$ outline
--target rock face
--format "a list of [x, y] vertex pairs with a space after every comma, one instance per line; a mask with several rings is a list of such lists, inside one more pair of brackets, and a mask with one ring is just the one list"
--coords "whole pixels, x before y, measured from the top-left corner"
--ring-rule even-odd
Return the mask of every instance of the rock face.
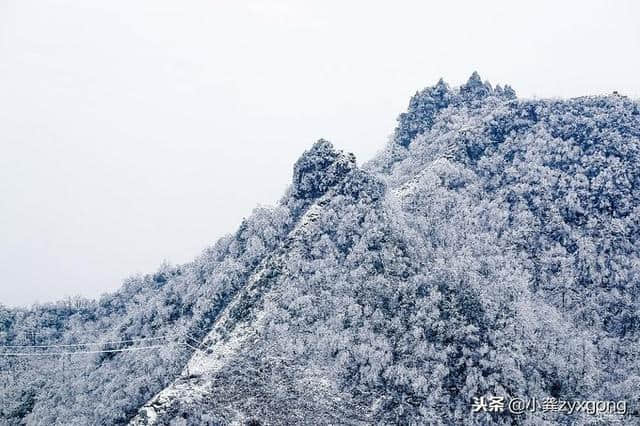
[[[0, 311], [2, 344], [12, 344], [27, 336], [19, 323], [56, 324], [51, 334], [60, 342], [74, 343], [77, 333], [90, 331], [99, 339], [147, 337], [175, 333], [188, 334], [192, 345], [176, 356], [168, 350], [147, 356], [127, 353], [89, 359], [83, 369], [58, 371], [45, 360], [10, 365], [10, 404], [0, 404], [0, 418], [10, 424], [69, 424], [119, 424], [152, 425], [495, 424], [593, 424], [593, 414], [534, 411], [514, 416], [503, 410], [471, 412], [473, 398], [488, 397], [582, 400], [627, 401], [629, 413], [635, 413], [640, 371], [640, 179], [640, 103], [619, 95], [557, 100], [518, 100], [510, 87], [492, 86], [474, 73], [466, 84], [454, 89], [442, 81], [414, 95], [389, 144], [364, 166], [321, 139], [295, 163], [291, 187], [276, 207], [255, 210], [234, 234], [218, 242], [193, 262], [130, 281], [118, 293], [77, 310]], [[600, 423], [634, 424], [634, 415], [601, 414]], [[46, 378], [34, 378], [29, 371], [52, 371]]]

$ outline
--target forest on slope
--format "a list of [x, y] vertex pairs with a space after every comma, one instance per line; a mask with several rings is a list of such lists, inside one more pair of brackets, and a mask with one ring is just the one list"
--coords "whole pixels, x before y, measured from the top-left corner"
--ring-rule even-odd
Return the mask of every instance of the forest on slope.
[[[94, 301], [79, 299], [21, 309], [0, 308], [0, 346], [14, 346], [157, 339], [166, 346], [155, 350], [58, 356], [0, 357], [0, 419], [9, 424], [124, 424], [133, 419], [139, 423], [212, 424], [258, 420], [267, 424], [550, 424], [599, 421], [589, 414], [530, 413], [516, 417], [503, 413], [471, 414], [471, 398], [487, 395], [592, 400], [627, 400], [633, 413], [639, 387], [640, 183], [640, 103], [619, 95], [545, 100], [518, 99], [510, 87], [491, 86], [474, 73], [466, 84], [454, 89], [442, 81], [415, 94], [388, 145], [373, 160], [359, 168], [352, 155], [336, 151], [328, 141], [320, 140], [295, 164], [292, 185], [276, 207], [256, 209], [235, 233], [217, 242], [192, 263], [178, 266], [163, 265], [155, 274], [129, 278], [120, 291]], [[638, 418], [630, 414], [625, 418], [604, 418], [630, 423]], [[184, 339], [204, 342], [197, 352]], [[118, 349], [135, 348], [139, 342], [119, 343]]]

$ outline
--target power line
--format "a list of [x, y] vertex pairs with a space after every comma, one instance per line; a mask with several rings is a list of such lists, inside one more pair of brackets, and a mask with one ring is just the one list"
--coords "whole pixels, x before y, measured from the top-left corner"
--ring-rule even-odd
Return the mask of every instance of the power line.
[[201, 346], [203, 342], [199, 341], [191, 336], [190, 334], [186, 334], [185, 336], [189, 339], [194, 342], [199, 346]]
[[185, 345], [197, 351], [201, 351], [202, 353], [202, 349], [195, 347], [186, 342], [178, 342]]
[[[129, 352], [154, 349], [165, 347], [167, 346], [163, 344], [161, 345], [155, 345], [130, 348], [114, 349], [106, 350], [84, 351], [51, 352], [30, 353], [26, 352], [10, 352], [0, 353], [0, 356], [17, 357], [26, 357], [49, 356], [75, 355], [84, 354], [114, 353], [121, 352]], [[200, 350], [185, 342], [173, 342], [176, 344], [185, 345], [195, 350]]]
[[86, 354], [110, 353], [119, 352], [135, 351], [149, 349], [153, 349], [163, 347], [166, 345], [154, 345], [152, 346], [148, 346], [132, 348], [115, 349], [107, 350], [85, 351], [56, 352], [25, 353], [14, 352], [0, 353], [0, 356], [48, 356]]
[[108, 345], [112, 345], [124, 343], [131, 343], [141, 341], [157, 340], [168, 339], [172, 337], [178, 337], [178, 335], [167, 335], [167, 336], [133, 339], [117, 341], [95, 342], [82, 343], [72, 344], [65, 344], [43, 345], [0, 345], [0, 348], [44, 348], [67, 347], [80, 347], [85, 346]]

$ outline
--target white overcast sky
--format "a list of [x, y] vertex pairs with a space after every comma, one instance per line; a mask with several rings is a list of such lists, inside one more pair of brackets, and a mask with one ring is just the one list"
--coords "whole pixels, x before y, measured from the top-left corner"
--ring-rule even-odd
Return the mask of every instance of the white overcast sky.
[[222, 235], [233, 231], [257, 204], [275, 204], [290, 181], [293, 162], [320, 136], [366, 161], [382, 148], [412, 93], [443, 78], [452, 85], [459, 85], [475, 70], [492, 83], [510, 83], [521, 97], [566, 97], [615, 91], [635, 97], [640, 96], [640, 1], [427, 2], [383, 1], [244, 1], [0, 0], [0, 303], [14, 306], [55, 300], [74, 293], [92, 297], [117, 289], [128, 274], [151, 272], [164, 260], [174, 263], [187, 262]]

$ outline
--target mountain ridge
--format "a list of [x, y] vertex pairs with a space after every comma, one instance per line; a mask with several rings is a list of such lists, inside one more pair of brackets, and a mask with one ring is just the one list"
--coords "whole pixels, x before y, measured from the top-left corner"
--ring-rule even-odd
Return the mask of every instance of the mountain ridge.
[[[640, 108], [638, 102], [618, 95], [557, 100], [519, 100], [511, 87], [492, 86], [474, 73], [466, 84], [454, 89], [442, 81], [415, 94], [386, 148], [360, 168], [352, 155], [335, 150], [329, 142], [320, 139], [295, 163], [292, 185], [276, 208], [256, 210], [234, 235], [222, 240], [191, 264], [163, 269], [121, 290], [133, 294], [133, 303], [115, 297], [86, 308], [85, 317], [99, 318], [101, 310], [125, 315], [118, 328], [137, 337], [182, 329], [203, 341], [202, 351], [188, 351], [176, 358], [165, 352], [166, 360], [140, 360], [124, 355], [89, 360], [85, 367], [92, 377], [70, 376], [72, 394], [54, 386], [64, 376], [52, 373], [47, 390], [59, 401], [70, 400], [79, 424], [123, 423], [140, 424], [452, 424], [568, 424], [593, 421], [591, 414], [530, 413], [514, 417], [505, 412], [471, 413], [471, 400], [481, 396], [634, 400], [636, 386], [640, 381], [638, 342], [640, 254], [640, 174], [635, 166], [640, 158]], [[116, 387], [127, 373], [134, 379], [125, 394], [136, 398], [121, 405], [126, 415], [84, 409], [79, 398], [88, 379]], [[57, 424], [61, 417], [36, 395], [32, 403], [1, 414], [6, 418]], [[13, 316], [0, 314], [10, 332], [0, 338], [12, 343], [28, 337]], [[78, 330], [76, 313], [53, 329]], [[127, 362], [153, 372], [154, 382], [139, 377]], [[608, 421], [632, 421], [630, 417], [610, 415]], [[49, 335], [72, 339], [70, 332], [56, 331]], [[169, 372], [155, 371], [163, 365], [171, 365]], [[42, 315], [24, 313], [42, 323]], [[33, 386], [16, 384], [15, 392]]]

